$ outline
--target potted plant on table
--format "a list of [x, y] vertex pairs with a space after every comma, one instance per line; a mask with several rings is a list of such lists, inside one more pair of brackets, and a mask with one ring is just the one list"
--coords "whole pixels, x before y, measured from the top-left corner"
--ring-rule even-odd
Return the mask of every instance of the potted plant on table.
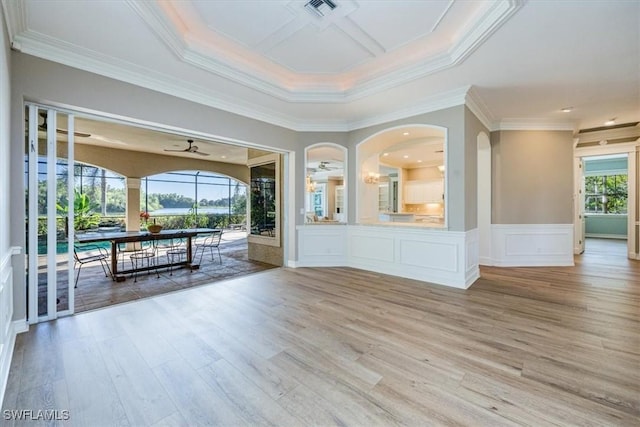
[[144, 220], [145, 224], [148, 231], [153, 234], [158, 233], [162, 230], [162, 226], [156, 223], [155, 219], [153, 220], [153, 224], [148, 224], [148, 221], [150, 217], [149, 213], [145, 211], [141, 211], [143, 212], [140, 212], [140, 218]]

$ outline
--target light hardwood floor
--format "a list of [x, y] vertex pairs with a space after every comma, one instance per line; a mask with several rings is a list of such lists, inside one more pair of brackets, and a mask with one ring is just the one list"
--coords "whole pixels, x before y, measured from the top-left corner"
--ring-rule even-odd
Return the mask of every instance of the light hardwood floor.
[[640, 425], [640, 262], [622, 259], [610, 260], [593, 250], [576, 259], [576, 267], [550, 268], [481, 268], [482, 277], [468, 290], [459, 290], [347, 268], [278, 269], [85, 313], [36, 326], [18, 338], [3, 409], [69, 409], [71, 419], [63, 425], [86, 426], [124, 426], [275, 425], [279, 426], [508, 425]]

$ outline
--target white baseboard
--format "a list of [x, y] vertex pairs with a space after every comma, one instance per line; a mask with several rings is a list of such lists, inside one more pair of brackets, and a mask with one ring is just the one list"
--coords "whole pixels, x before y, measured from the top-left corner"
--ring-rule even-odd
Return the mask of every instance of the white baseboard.
[[611, 234], [596, 234], [590, 233], [585, 235], [586, 238], [595, 238], [612, 239], [616, 239], [627, 240], [628, 236], [627, 235]]
[[487, 257], [485, 256], [483, 257], [479, 257], [479, 265], [488, 266], [494, 265], [493, 264], [493, 260], [491, 257]]
[[573, 224], [492, 224], [493, 265], [501, 267], [536, 266], [574, 266]]
[[25, 319], [21, 319], [13, 321], [12, 324], [13, 331], [14, 331], [16, 335], [20, 333], [28, 332], [29, 328], [29, 325], [26, 319], [25, 317]]

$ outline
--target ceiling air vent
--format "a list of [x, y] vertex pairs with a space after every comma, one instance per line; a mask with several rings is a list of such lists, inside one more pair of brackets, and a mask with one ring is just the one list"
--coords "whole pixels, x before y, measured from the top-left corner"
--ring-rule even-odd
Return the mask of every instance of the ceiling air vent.
[[319, 16], [323, 16], [328, 13], [335, 9], [337, 6], [333, 1], [329, 0], [310, 0], [305, 6], [306, 8]]

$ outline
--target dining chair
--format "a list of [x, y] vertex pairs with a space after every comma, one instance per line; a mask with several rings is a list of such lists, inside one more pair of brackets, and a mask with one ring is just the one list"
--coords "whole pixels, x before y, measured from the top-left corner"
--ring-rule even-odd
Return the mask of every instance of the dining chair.
[[133, 271], [134, 283], [137, 282], [138, 271], [138, 262], [142, 268], [146, 259], [146, 261], [149, 275], [150, 268], [152, 264], [156, 266], [155, 270], [158, 279], [160, 277], [158, 271], [156, 259], [157, 250], [156, 241], [152, 242], [133, 242], [133, 250], [130, 256], [130, 259], [133, 265]]
[[75, 287], [77, 288], [82, 266], [94, 262], [99, 262], [104, 272], [106, 278], [110, 276], [114, 279], [113, 275], [109, 266], [109, 252], [104, 248], [94, 245], [78, 245], [74, 244], [74, 268], [79, 265], [75, 281]]
[[221, 259], [220, 248], [219, 248], [223, 231], [221, 230], [214, 230], [201, 242], [195, 242], [194, 260], [197, 255], [199, 250], [201, 251], [199, 263], [201, 264], [204, 251], [209, 248], [211, 255], [212, 262], [214, 258], [213, 249], [217, 249], [219, 257], [220, 264], [222, 263]]
[[186, 243], [185, 239], [179, 238], [181, 239], [171, 239], [170, 244], [166, 248], [166, 253], [167, 259], [169, 266], [170, 275], [172, 275], [173, 266], [176, 264], [176, 257], [178, 263], [184, 260], [186, 261], [187, 255], [187, 250]]

